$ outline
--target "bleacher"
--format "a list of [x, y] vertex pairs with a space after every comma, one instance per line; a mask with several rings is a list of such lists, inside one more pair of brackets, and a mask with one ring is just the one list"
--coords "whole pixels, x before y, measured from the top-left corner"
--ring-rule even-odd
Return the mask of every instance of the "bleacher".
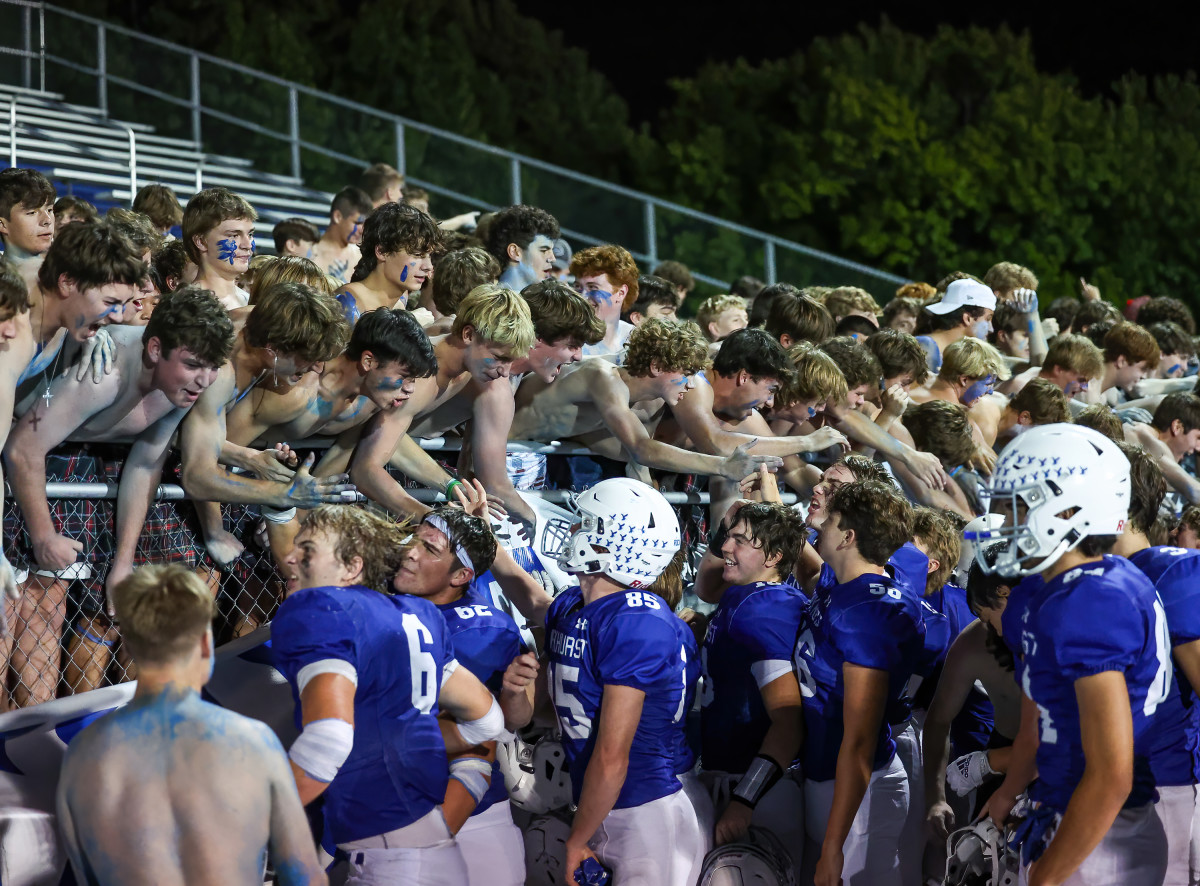
[[160, 135], [147, 125], [110, 119], [98, 108], [66, 103], [60, 94], [0, 84], [0, 101], [5, 125], [0, 130], [0, 168], [15, 165], [39, 169], [53, 181], [60, 196], [70, 194], [92, 202], [102, 213], [112, 206], [129, 206], [134, 188], [153, 182], [169, 185], [183, 204], [202, 187], [225, 186], [246, 197], [257, 210], [265, 228], [286, 217], [300, 216], [322, 227], [328, 222], [328, 207], [332, 195], [305, 187], [301, 179], [257, 170], [249, 159], [204, 152], [196, 142]]

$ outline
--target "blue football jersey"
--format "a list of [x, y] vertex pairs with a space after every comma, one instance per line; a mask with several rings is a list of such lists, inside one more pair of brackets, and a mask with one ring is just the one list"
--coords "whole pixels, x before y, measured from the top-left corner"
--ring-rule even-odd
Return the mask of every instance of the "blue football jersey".
[[1077, 680], [1103, 672], [1122, 672], [1128, 688], [1135, 737], [1134, 782], [1126, 807], [1137, 807], [1153, 800], [1155, 791], [1147, 756], [1156, 710], [1168, 694], [1172, 673], [1166, 615], [1151, 582], [1133, 565], [1123, 558], [1106, 556], [1100, 561], [1075, 568], [1053, 578], [1028, 602], [1020, 635], [1024, 656], [1021, 683], [1023, 691], [1039, 708], [1038, 778], [1030, 788], [1030, 798], [1063, 813], [1086, 767], [1075, 686]]
[[[922, 597], [925, 592], [928, 561], [929, 557], [911, 542], [906, 542], [889, 559], [887, 565], [889, 575], [899, 584], [907, 588], [918, 597]], [[837, 582], [834, 572], [827, 564], [822, 564], [816, 587], [817, 591], [833, 587]], [[810, 537], [815, 546], [815, 532]]]
[[[803, 611], [792, 657], [804, 701], [805, 737], [802, 756], [805, 777], [818, 781], [833, 779], [843, 736], [844, 665], [848, 663], [888, 673], [887, 707], [898, 704], [910, 677], [914, 674], [924, 653], [925, 626], [921, 608], [914, 596], [902, 590], [890, 576], [870, 574], [816, 593]], [[887, 765], [894, 756], [895, 747], [885, 710], [873, 764], [875, 770]]]
[[[1182, 671], [1176, 668], [1170, 691], [1155, 713], [1149, 757], [1156, 784], [1166, 786], [1196, 784], [1200, 779], [1200, 711], [1195, 691]], [[1172, 647], [1200, 640], [1200, 556], [1200, 551], [1171, 547], [1152, 547], [1136, 553], [1129, 558], [1154, 584], [1164, 608]]]
[[[447, 623], [456, 660], [481, 681], [498, 699], [505, 670], [511, 662], [521, 651], [520, 633], [513, 618], [493, 607], [490, 600], [469, 589], [457, 602], [438, 606]], [[499, 763], [494, 762], [490, 786], [472, 814], [480, 814], [494, 804], [507, 799], [507, 791]]]
[[326, 831], [337, 845], [401, 828], [424, 816], [443, 801], [448, 778], [448, 761], [437, 719], [437, 700], [445, 667], [454, 659], [445, 623], [437, 608], [425, 600], [407, 596], [391, 597], [360, 586], [307, 588], [290, 595], [281, 606], [271, 626], [275, 664], [292, 686], [298, 727], [301, 714], [297, 679], [302, 667], [324, 660], [337, 658], [354, 666], [358, 675], [354, 700], [354, 739], [352, 751], [323, 796]]
[[677, 733], [676, 763], [675, 772], [681, 774], [691, 772], [695, 765], [696, 753], [692, 745], [697, 733], [698, 722], [687, 722], [694, 708], [701, 670], [700, 653], [693, 630], [677, 616], [673, 623], [679, 642], [686, 652], [684, 711], [684, 728]]
[[[726, 589], [713, 616], [700, 654], [703, 683], [701, 698], [701, 766], [707, 770], [743, 774], [758, 753], [770, 723], [759, 688], [792, 671], [791, 657], [798, 626], [808, 598], [791, 586], [760, 582]], [[785, 767], [792, 761], [780, 761]]]
[[614, 808], [639, 806], [678, 791], [682, 787], [676, 775], [687, 709], [689, 651], [675, 624], [678, 620], [659, 596], [647, 591], [633, 590], [610, 594], [585, 605], [580, 591], [571, 590], [554, 599], [547, 615], [550, 690], [559, 721], [576, 803], [582, 789], [585, 773], [596, 739], [594, 727], [601, 715], [603, 689], [608, 685], [630, 686], [646, 693], [642, 713], [630, 751], [627, 776]]

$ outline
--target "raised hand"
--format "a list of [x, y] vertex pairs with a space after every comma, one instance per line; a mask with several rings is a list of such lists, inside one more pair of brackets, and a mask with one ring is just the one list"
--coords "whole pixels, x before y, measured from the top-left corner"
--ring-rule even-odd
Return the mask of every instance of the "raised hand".
[[730, 455], [726, 457], [722, 465], [721, 475], [730, 480], [740, 481], [749, 474], [757, 471], [760, 465], [765, 465], [770, 469], [778, 468], [782, 463], [782, 459], [776, 456], [752, 455], [748, 451], [759, 442], [757, 437], [746, 443], [739, 445]]
[[831, 426], [825, 426], [804, 437], [807, 446], [803, 451], [817, 452], [835, 445], [840, 446], [843, 452], [850, 450], [850, 444], [845, 435]]
[[343, 503], [343, 492], [354, 492], [354, 486], [348, 482], [348, 474], [340, 474], [318, 478], [312, 476], [310, 471], [315, 461], [315, 454], [310, 453], [293, 477], [285, 493], [275, 505], [283, 509], [294, 507], [310, 509], [326, 503]]
[[[101, 327], [97, 332], [83, 343], [83, 348], [76, 367], [76, 381], [84, 381], [90, 369], [93, 383], [99, 383], [105, 375], [110, 374], [115, 366], [116, 346], [109, 332]], [[70, 370], [69, 365], [62, 374], [66, 375]]]

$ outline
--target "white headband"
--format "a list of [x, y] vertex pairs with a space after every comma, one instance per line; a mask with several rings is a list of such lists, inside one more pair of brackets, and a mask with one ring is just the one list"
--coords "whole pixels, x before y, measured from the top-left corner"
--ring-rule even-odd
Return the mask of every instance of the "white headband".
[[446, 537], [449, 543], [455, 546], [455, 555], [464, 566], [475, 572], [473, 564], [464, 547], [455, 540], [446, 522], [441, 516], [434, 514], [429, 514], [423, 519], [424, 523], [443, 533]]

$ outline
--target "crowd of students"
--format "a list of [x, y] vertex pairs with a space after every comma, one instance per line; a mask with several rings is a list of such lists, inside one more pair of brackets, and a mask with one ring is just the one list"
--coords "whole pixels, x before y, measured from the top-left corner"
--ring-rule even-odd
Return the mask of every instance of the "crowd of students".
[[[315, 854], [288, 830], [303, 826], [294, 799], [324, 802], [324, 845], [353, 883], [574, 883], [600, 861], [618, 884], [714, 884], [728, 867], [816, 884], [920, 884], [960, 875], [967, 844], [1034, 883], [1197, 883], [1200, 717], [1191, 686], [1200, 674], [1189, 594], [1200, 546], [1200, 424], [1194, 316], [1174, 297], [1139, 298], [1118, 311], [1090, 284], [1041, 306], [1034, 272], [1009, 262], [902, 287], [882, 306], [864, 289], [738, 280], [729, 294], [688, 301], [696, 281], [677, 261], [645, 274], [619, 244], [571, 250], [550, 213], [525, 204], [438, 221], [397, 171], [378, 163], [334, 197], [324, 232], [297, 218], [274, 226], [275, 256], [255, 255], [256, 210], [234, 192], [210, 187], [181, 204], [156, 184], [103, 218], [31, 169], [0, 170], [0, 381], [5, 477], [21, 516], [5, 522], [0, 578], [7, 597], [3, 707], [24, 707], [110, 682], [115, 657], [148, 679], [139, 709], [109, 734], [130, 736], [164, 705], [199, 729], [210, 713], [192, 702], [212, 655], [212, 596], [254, 532], [265, 534], [285, 599], [272, 626], [278, 665], [294, 688], [300, 733], [279, 820], [237, 837], [251, 858], [269, 842], [279, 882], [318, 882]], [[552, 553], [580, 585], [552, 599], [493, 538], [487, 515], [503, 513], [533, 541], [548, 534], [529, 491], [572, 488], [580, 516]], [[97, 844], [126, 845], [84, 793], [65, 794], [76, 868], [95, 871]], [[118, 482], [117, 499], [64, 508], [46, 482]], [[994, 830], [946, 839], [983, 813], [1000, 828], [1018, 818], [1025, 861], [1014, 861]], [[488, 571], [539, 636], [531, 650], [479, 577]], [[146, 859], [132, 846], [93, 882], [125, 882]], [[678, 513], [655, 491], [703, 489], [710, 506]], [[461, 437], [454, 466], [434, 459], [420, 439]], [[514, 808], [508, 796], [531, 770], [532, 795], [558, 799]], [[191, 501], [156, 501], [163, 474], [178, 478]], [[528, 445], [561, 442], [586, 447], [592, 456], [548, 456]], [[104, 752], [95, 738], [75, 778], [87, 781]], [[182, 816], [183, 843], [232, 838], [194, 833], [194, 811]], [[456, 506], [423, 505], [412, 493], [423, 485]], [[353, 488], [375, 507], [336, 505]], [[690, 744], [684, 726], [696, 707], [700, 734]]]

